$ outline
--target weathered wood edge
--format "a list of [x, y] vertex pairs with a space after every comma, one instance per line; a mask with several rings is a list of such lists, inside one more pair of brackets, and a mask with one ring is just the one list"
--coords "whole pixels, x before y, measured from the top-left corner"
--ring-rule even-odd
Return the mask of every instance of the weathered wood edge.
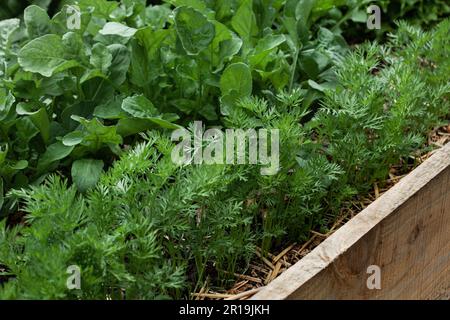
[[450, 167], [450, 143], [439, 150], [422, 164], [405, 177], [402, 180], [338, 230], [315, 249], [273, 281], [257, 294], [252, 297], [252, 300], [282, 300], [287, 299], [298, 290], [307, 282], [313, 278], [320, 272], [329, 266], [348, 250], [373, 228], [382, 221], [397, 210], [405, 203], [445, 170]]

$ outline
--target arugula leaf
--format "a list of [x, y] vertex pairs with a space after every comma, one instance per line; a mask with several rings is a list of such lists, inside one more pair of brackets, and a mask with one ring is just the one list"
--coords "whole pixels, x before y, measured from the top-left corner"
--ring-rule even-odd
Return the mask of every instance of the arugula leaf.
[[179, 7], [174, 11], [175, 19], [175, 27], [178, 35], [184, 48], [189, 55], [198, 55], [202, 50], [206, 49], [213, 40], [215, 35], [215, 28], [213, 23], [209, 22], [205, 16], [200, 12], [190, 7]]
[[94, 111], [93, 115], [99, 118], [112, 120], [113, 119], [119, 119], [128, 117], [127, 113], [122, 109], [123, 98], [117, 97], [115, 97], [115, 98], [103, 104], [97, 106]]
[[138, 95], [124, 99], [122, 105], [122, 109], [127, 112], [131, 115], [137, 118], [144, 118], [153, 117], [159, 114], [158, 110], [154, 106], [152, 102], [142, 95]]
[[68, 147], [72, 147], [78, 145], [82, 143], [85, 135], [83, 132], [79, 131], [73, 131], [63, 137], [62, 142], [64, 145]]
[[72, 119], [80, 123], [83, 127], [82, 134], [83, 132], [83, 139], [80, 144], [86, 148], [91, 151], [97, 151], [106, 145], [113, 151], [117, 151], [117, 147], [122, 141], [122, 137], [117, 134], [117, 128], [114, 126], [105, 126], [97, 119], [88, 120], [82, 117], [76, 116], [72, 116]]
[[45, 77], [50, 77], [55, 74], [80, 65], [76, 60], [69, 60], [65, 58], [66, 52], [61, 37], [57, 35], [48, 34], [33, 40], [27, 44], [20, 50], [18, 58], [19, 64], [24, 70], [40, 74]]
[[258, 28], [255, 15], [253, 11], [253, 0], [243, 0], [241, 5], [232, 19], [231, 24], [234, 29], [245, 41], [249, 41], [251, 37], [258, 33]]
[[5, 144], [4, 147], [1, 143], [0, 145], [0, 165], [3, 165], [4, 161], [5, 162], [8, 151], [8, 144]]
[[273, 50], [277, 48], [286, 41], [285, 35], [267, 35], [267, 36], [258, 41], [257, 45], [253, 51], [249, 56], [249, 60], [252, 66], [256, 66], [262, 63]]
[[174, 117], [170, 115], [160, 115], [159, 111], [155, 108], [152, 102], [142, 95], [139, 95], [131, 97], [125, 99], [122, 104], [122, 109], [131, 115], [139, 119], [143, 119], [148, 121], [135, 121], [135, 119], [123, 119], [119, 121], [119, 126], [122, 131], [128, 136], [132, 130], [129, 129], [130, 126], [134, 125], [141, 128], [147, 128], [152, 126], [149, 124], [155, 124], [163, 128], [172, 129], [177, 129], [180, 127], [172, 122], [178, 119], [178, 115]]
[[24, 19], [27, 31], [30, 38], [36, 38], [40, 36], [44, 35], [50, 32], [50, 19], [46, 11], [40, 7], [35, 5], [31, 5], [25, 9], [24, 14]]
[[154, 123], [151, 122], [147, 119], [127, 118], [123, 118], [118, 121], [117, 127], [117, 131], [122, 137], [126, 137], [140, 133], [151, 129], [154, 127]]
[[220, 80], [220, 86], [222, 94], [221, 101], [222, 102], [221, 111], [223, 115], [228, 115], [230, 111], [234, 106], [237, 101], [243, 98], [250, 96], [252, 92], [253, 82], [250, 68], [246, 64], [242, 63], [236, 63], [227, 67], [224, 72]]
[[7, 20], [0, 21], [0, 77], [5, 73], [3, 69], [4, 63], [9, 50], [10, 44], [10, 38], [13, 33], [19, 28], [20, 24], [20, 19], [9, 19]]
[[103, 74], [107, 74], [110, 67], [112, 63], [113, 58], [112, 54], [104, 44], [100, 43], [96, 43], [93, 47], [92, 49], [92, 53], [90, 58], [90, 62], [94, 67], [100, 69]]
[[130, 38], [134, 36], [136, 34], [137, 30], [138, 29], [128, 27], [128, 26], [122, 24], [117, 22], [109, 22], [104, 25], [104, 26], [99, 32], [100, 34], [105, 35], [115, 35], [126, 38]]
[[213, 57], [212, 62], [216, 67], [215, 73], [222, 70], [226, 62], [233, 57], [238, 54], [242, 47], [243, 43], [242, 39], [241, 39], [225, 25], [217, 21], [214, 22], [215, 28], [215, 36], [213, 41], [211, 44], [211, 49], [213, 52]]
[[305, 26], [308, 23], [310, 16], [311, 13], [315, 7], [317, 1], [315, 0], [300, 0], [297, 5], [295, 9], [295, 18], [301, 21]]
[[[0, 177], [0, 210], [2, 209], [4, 202], [4, 185], [3, 178]], [[0, 151], [1, 153], [1, 148]]]
[[55, 162], [63, 159], [70, 155], [74, 148], [73, 146], [67, 146], [60, 142], [56, 142], [48, 147], [39, 160], [38, 165], [38, 172], [42, 172], [48, 168], [51, 164]]
[[38, 128], [45, 143], [49, 142], [50, 136], [50, 121], [45, 107], [41, 107], [38, 111], [32, 111], [33, 107], [31, 103], [19, 103], [16, 108], [17, 115], [22, 115], [29, 116], [34, 125]]
[[16, 100], [16, 99], [10, 91], [6, 96], [4, 91], [0, 91], [0, 121], [4, 121], [7, 118], [11, 111], [11, 109]]
[[250, 69], [247, 64], [241, 63], [236, 63], [227, 67], [224, 72], [221, 78], [220, 83], [221, 90], [223, 95], [232, 94], [237, 97], [242, 98], [251, 95], [252, 91], [252, 77]]
[[112, 57], [110, 69], [109, 78], [116, 86], [119, 86], [125, 82], [127, 74], [131, 61], [130, 53], [127, 47], [121, 44], [112, 44], [107, 47], [108, 51], [111, 53]]
[[80, 7], [83, 11], [88, 11], [92, 10], [93, 14], [101, 18], [108, 19], [113, 11], [118, 7], [119, 3], [115, 1], [99, 0], [78, 0], [78, 3]]

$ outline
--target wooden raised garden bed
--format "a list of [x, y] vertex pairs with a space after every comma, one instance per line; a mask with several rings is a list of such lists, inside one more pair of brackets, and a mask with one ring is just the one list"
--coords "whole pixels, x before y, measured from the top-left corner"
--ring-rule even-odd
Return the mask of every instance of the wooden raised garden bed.
[[[256, 294], [252, 299], [449, 299], [450, 289], [450, 144], [447, 144], [387, 192], [347, 223], [301, 260]], [[379, 266], [381, 273], [381, 289], [368, 289], [367, 282], [372, 273], [368, 273], [369, 266]]]

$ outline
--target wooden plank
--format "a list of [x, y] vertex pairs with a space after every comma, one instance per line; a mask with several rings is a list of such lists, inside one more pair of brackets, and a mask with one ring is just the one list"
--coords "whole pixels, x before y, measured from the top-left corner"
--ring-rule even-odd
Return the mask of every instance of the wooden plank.
[[[251, 299], [440, 299], [448, 298], [450, 293], [450, 144], [436, 153], [368, 207], [337, 231], [309, 254], [285, 272]], [[372, 265], [379, 266], [381, 271], [381, 289], [372, 289], [367, 288], [368, 268]]]

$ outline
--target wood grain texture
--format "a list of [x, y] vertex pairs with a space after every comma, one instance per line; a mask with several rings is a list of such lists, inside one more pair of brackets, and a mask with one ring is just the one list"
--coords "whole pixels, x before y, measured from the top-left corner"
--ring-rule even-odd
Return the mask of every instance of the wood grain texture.
[[[448, 297], [450, 292], [450, 144], [440, 150], [372, 204], [342, 227], [309, 254], [285, 272], [257, 294], [251, 299], [444, 299]], [[372, 265], [381, 267], [381, 289], [367, 289], [368, 272], [367, 268]]]

